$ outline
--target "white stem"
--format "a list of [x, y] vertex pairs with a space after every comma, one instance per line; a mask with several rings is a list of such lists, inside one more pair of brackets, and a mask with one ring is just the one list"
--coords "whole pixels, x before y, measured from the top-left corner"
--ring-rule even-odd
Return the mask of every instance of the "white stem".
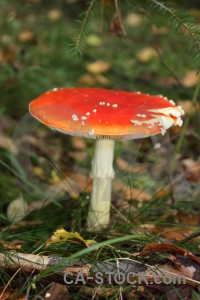
[[91, 177], [93, 178], [93, 182], [90, 205], [87, 222], [88, 230], [91, 231], [95, 231], [108, 226], [110, 218], [111, 193], [112, 184], [112, 180], [114, 176], [113, 164], [114, 148], [114, 140], [109, 140], [103, 139], [101, 140], [96, 140], [95, 147], [94, 158], [93, 156]]

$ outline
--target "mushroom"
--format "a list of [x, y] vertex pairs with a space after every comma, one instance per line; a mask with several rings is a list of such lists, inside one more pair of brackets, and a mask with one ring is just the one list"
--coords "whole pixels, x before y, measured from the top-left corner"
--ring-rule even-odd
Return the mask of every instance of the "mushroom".
[[88, 215], [87, 224], [88, 230], [95, 231], [108, 226], [110, 218], [111, 193], [112, 181], [114, 174], [113, 166], [114, 146], [114, 140], [125, 140], [143, 138], [161, 133], [163, 136], [167, 129], [174, 125], [182, 126], [182, 121], [180, 117], [184, 114], [183, 109], [172, 101], [162, 96], [153, 96], [146, 94], [131, 92], [110, 90], [99, 88], [62, 88], [60, 89], [54, 89], [45, 93], [31, 102], [29, 107], [31, 115], [44, 124], [52, 129], [57, 130], [63, 133], [88, 138], [95, 139], [95, 149], [92, 164], [91, 176], [93, 180], [91, 199]]

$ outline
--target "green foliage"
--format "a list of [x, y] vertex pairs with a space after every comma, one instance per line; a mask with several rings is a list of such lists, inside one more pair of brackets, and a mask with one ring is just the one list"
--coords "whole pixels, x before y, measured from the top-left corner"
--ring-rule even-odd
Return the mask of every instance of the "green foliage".
[[[194, 66], [198, 74], [200, 74], [200, 31], [196, 24], [196, 20], [185, 12], [179, 11], [175, 8], [175, 4], [162, 2], [155, 0], [147, 0], [148, 5], [152, 6], [153, 8], [157, 9], [158, 13], [162, 13], [167, 15], [171, 24], [175, 31], [184, 36], [185, 38], [184, 40], [187, 44], [189, 52], [190, 52], [194, 62]], [[88, 9], [83, 14], [80, 30], [78, 35], [75, 39], [72, 45], [72, 49], [76, 52], [80, 53], [83, 46], [84, 39], [87, 35], [89, 20], [96, 0], [91, 0], [88, 4]], [[145, 0], [143, 3], [139, 3], [142, 2], [137, 0], [132, 3], [135, 9], [135, 4], [139, 4], [145, 6]], [[127, 2], [123, 2], [122, 6], [127, 6]], [[189, 35], [189, 39], [187, 38]], [[130, 3], [129, 4], [130, 7]]]
[[78, 35], [73, 39], [72, 40], [72, 50], [76, 53], [78, 52], [80, 55], [82, 52], [83, 42], [85, 37], [86, 37], [88, 29], [89, 22], [90, 16], [92, 12], [93, 7], [96, 1], [94, 0], [92, 0], [88, 2], [88, 9], [84, 12], [81, 15], [81, 19], [82, 20], [78, 21], [81, 25]]
[[[189, 16], [184, 12], [176, 10], [175, 5], [171, 3], [166, 5], [164, 2], [160, 2], [156, 0], [147, 0], [147, 2], [157, 9], [159, 13], [160, 12], [168, 15], [169, 17], [170, 22], [173, 27], [177, 32], [186, 36], [185, 41], [187, 42], [188, 48], [192, 55], [194, 60], [195, 68], [198, 74], [200, 73], [200, 31], [198, 27], [197, 28], [195, 19]], [[187, 36], [191, 37], [189, 38], [191, 39], [187, 39]]]

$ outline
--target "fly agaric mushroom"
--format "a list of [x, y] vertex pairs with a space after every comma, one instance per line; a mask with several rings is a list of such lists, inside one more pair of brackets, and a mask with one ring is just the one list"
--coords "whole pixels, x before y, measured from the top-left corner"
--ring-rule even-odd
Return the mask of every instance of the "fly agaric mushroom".
[[87, 222], [88, 230], [94, 231], [107, 226], [109, 224], [110, 216], [111, 192], [112, 180], [114, 176], [113, 164], [114, 148], [114, 140], [125, 140], [143, 138], [161, 133], [163, 136], [167, 129], [174, 125], [182, 126], [181, 116], [185, 113], [180, 106], [176, 107], [175, 103], [165, 97], [131, 92], [109, 90], [98, 88], [65, 88], [63, 89], [54, 89], [45, 93], [30, 103], [30, 113], [35, 118], [52, 129], [57, 130], [63, 133], [88, 138], [96, 139], [94, 156], [92, 162], [92, 168], [91, 175], [93, 182], [90, 205]]

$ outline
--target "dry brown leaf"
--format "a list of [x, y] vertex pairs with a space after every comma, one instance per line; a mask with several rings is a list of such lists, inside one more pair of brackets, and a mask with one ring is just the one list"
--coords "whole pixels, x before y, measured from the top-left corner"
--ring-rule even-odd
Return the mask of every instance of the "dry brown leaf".
[[86, 150], [87, 146], [85, 140], [82, 138], [75, 136], [73, 136], [72, 139], [71, 138], [73, 148], [81, 150]]
[[179, 85], [178, 84], [177, 79], [171, 76], [169, 77], [163, 78], [159, 78], [158, 81], [158, 83], [165, 87], [170, 87]]
[[16, 146], [13, 142], [11, 138], [4, 134], [5, 133], [0, 132], [0, 148], [1, 148], [5, 149], [9, 151], [13, 154], [15, 155], [18, 154], [18, 150]]
[[[32, 221], [19, 221], [17, 224], [13, 225], [12, 225], [8, 228], [11, 230], [16, 230], [20, 228], [21, 227], [34, 226], [42, 224], [42, 221], [36, 220], [38, 221], [34, 220]], [[33, 202], [33, 204], [40, 202], [40, 206], [39, 203], [37, 208], [42, 208], [43, 206], [41, 205], [44, 205], [44, 201], [40, 201], [42, 200]], [[31, 208], [31, 203], [30, 205], [30, 209], [28, 206], [28, 211], [29, 211], [33, 210]]]
[[4, 51], [0, 50], [0, 63], [3, 63], [4, 61], [4, 57], [3, 52]]
[[[0, 290], [0, 299], [3, 300], [8, 300], [13, 299], [13, 297], [20, 291], [18, 290], [12, 290], [7, 288], [4, 292], [4, 287], [1, 287]], [[26, 298], [27, 297], [23, 294], [22, 294], [14, 299], [19, 300], [25, 300]]]
[[8, 46], [3, 52], [3, 62], [8, 62], [12, 63], [16, 61], [16, 46], [12, 45]]
[[79, 77], [78, 82], [81, 86], [95, 86], [97, 83], [96, 79], [94, 78], [95, 77], [89, 74], [84, 74], [86, 75], [81, 75], [83, 76]]
[[188, 180], [192, 182], [198, 182], [200, 178], [200, 163], [198, 162], [196, 162], [192, 159], [188, 158], [181, 161], [181, 164], [186, 175]]
[[140, 254], [143, 256], [148, 255], [150, 255], [156, 252], [161, 253], [166, 253], [179, 254], [185, 257], [187, 257], [193, 260], [199, 264], [200, 264], [200, 259], [191, 253], [170, 243], [162, 244], [153, 242], [146, 245]]
[[[185, 239], [187, 234], [187, 236], [192, 234], [193, 232], [192, 230], [176, 228], [172, 229], [171, 227], [166, 227], [161, 229], [163, 230], [157, 233], [161, 236], [168, 240], [173, 241], [180, 241]], [[198, 237], [193, 239], [192, 240], [192, 241], [197, 240], [195, 241], [200, 241], [200, 237]]]
[[109, 71], [111, 67], [110, 63], [102, 60], [98, 60], [94, 62], [87, 65], [86, 70], [87, 68], [87, 71], [93, 74], [97, 74], [104, 73]]
[[183, 101], [178, 101], [178, 105], [182, 106], [183, 110], [184, 110], [186, 115], [190, 113], [190, 112], [193, 113], [197, 112], [198, 109], [199, 111], [200, 107], [199, 103], [196, 103], [195, 107], [192, 103], [192, 100], [185, 100]]
[[59, 20], [62, 16], [62, 11], [58, 9], [53, 9], [48, 12], [48, 16], [49, 20], [54, 21], [55, 21]]
[[115, 185], [114, 183], [113, 190], [115, 192], [121, 192], [123, 195], [123, 199], [128, 199], [126, 200], [132, 199], [140, 201], [149, 201], [152, 197], [151, 195], [138, 189], [133, 188], [123, 183], [122, 181], [118, 180], [117, 181]]
[[168, 29], [165, 27], [157, 27], [156, 25], [152, 25], [152, 34], [156, 34], [154, 35], [159, 34], [164, 34], [168, 32]]
[[77, 172], [78, 173], [72, 173], [70, 177], [70, 179], [74, 181], [80, 190], [81, 191], [83, 191], [87, 189], [88, 191], [88, 187], [91, 186], [91, 179], [89, 179], [86, 175], [82, 174], [81, 174]]
[[84, 161], [86, 160], [88, 156], [86, 152], [80, 151], [69, 151], [68, 154], [68, 156], [72, 158], [80, 161]]
[[137, 27], [141, 25], [143, 21], [143, 19], [141, 15], [134, 13], [132, 13], [128, 15], [125, 20], [126, 25], [130, 27]]
[[17, 240], [13, 240], [13, 241], [8, 243], [6, 242], [1, 241], [0, 246], [2, 245], [4, 247], [10, 250], [20, 250], [22, 245], [21, 246], [22, 242], [22, 241]]
[[143, 164], [130, 165], [130, 163], [119, 157], [116, 160], [116, 164], [119, 169], [124, 172], [133, 173], [139, 173], [141, 174], [145, 172], [146, 168], [147, 167]]
[[19, 221], [25, 216], [27, 212], [28, 206], [26, 202], [22, 196], [18, 198], [13, 200], [8, 206], [7, 209], [7, 216], [10, 221], [18, 222]]
[[138, 60], [144, 63], [145, 63], [152, 59], [153, 58], [158, 57], [158, 55], [155, 49], [151, 47], [146, 47], [144, 48], [138, 52], [136, 56]]
[[30, 43], [35, 41], [35, 37], [33, 32], [31, 31], [24, 31], [20, 33], [19, 32], [18, 39], [18, 40], [22, 42], [26, 42]]
[[95, 74], [97, 75], [94, 75], [97, 82], [101, 84], [101, 85], [108, 86], [111, 84], [111, 81], [104, 76], [99, 74]]
[[70, 295], [66, 286], [64, 285], [62, 285], [58, 283], [53, 283], [51, 287], [47, 293], [46, 294], [44, 299], [47, 300], [61, 300], [65, 299], [66, 300], [70, 300]]
[[178, 213], [176, 217], [177, 217], [179, 221], [181, 221], [184, 225], [191, 226], [198, 226], [200, 222], [200, 216], [199, 214], [195, 215], [184, 214], [182, 213]]
[[184, 86], [190, 88], [190, 87], [194, 87], [198, 82], [200, 78], [199, 77], [194, 70], [189, 71], [186, 75], [185, 75], [181, 81]]

